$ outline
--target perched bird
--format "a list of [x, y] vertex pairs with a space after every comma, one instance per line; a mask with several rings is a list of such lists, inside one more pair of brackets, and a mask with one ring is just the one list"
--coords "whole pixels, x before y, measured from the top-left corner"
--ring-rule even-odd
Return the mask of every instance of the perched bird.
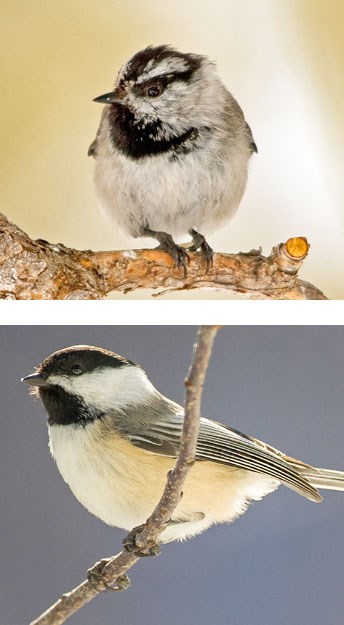
[[93, 101], [105, 104], [96, 138], [87, 152], [96, 159], [95, 176], [96, 192], [107, 215], [127, 234], [133, 237], [154, 237], [159, 241], [159, 248], [169, 253], [178, 265], [186, 270], [188, 255], [184, 247], [177, 245], [173, 237], [189, 235], [193, 238], [189, 250], [200, 250], [206, 261], [207, 270], [212, 262], [213, 253], [203, 234], [221, 227], [236, 211], [244, 192], [247, 179], [248, 161], [257, 148], [240, 106], [226, 88], [217, 74], [215, 65], [204, 56], [179, 52], [166, 44], [155, 47], [149, 47], [135, 54], [120, 70], [113, 91], [98, 97]]
[[[145, 522], [161, 497], [168, 472], [173, 466], [179, 449], [184, 415], [182, 407], [165, 397], [154, 387], [141, 367], [121, 356], [101, 348], [80, 345], [60, 350], [45, 359], [38, 367], [36, 372], [22, 379], [35, 388], [47, 412], [50, 450], [61, 474], [78, 500], [92, 513], [108, 524], [128, 530]], [[322, 501], [318, 489], [344, 490], [344, 472], [315, 468], [288, 456], [258, 440], [206, 418], [201, 418], [195, 463], [189, 473], [183, 488], [183, 495], [167, 527], [161, 534], [161, 542], [186, 539], [202, 532], [215, 523], [230, 522], [244, 513], [250, 501], [260, 499], [282, 484], [313, 501]]]

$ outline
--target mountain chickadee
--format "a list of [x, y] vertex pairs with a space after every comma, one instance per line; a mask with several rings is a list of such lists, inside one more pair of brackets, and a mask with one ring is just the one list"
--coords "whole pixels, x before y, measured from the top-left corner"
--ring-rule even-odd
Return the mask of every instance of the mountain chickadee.
[[207, 269], [211, 266], [213, 252], [201, 232], [210, 232], [219, 227], [234, 214], [242, 198], [246, 184], [249, 157], [258, 149], [239, 105], [218, 77], [215, 66], [203, 55], [182, 53], [164, 44], [156, 47], [149, 47], [135, 54], [120, 70], [113, 91], [93, 100], [105, 104], [96, 138], [87, 152], [96, 159], [95, 184], [100, 201], [107, 214], [125, 233], [135, 237], [153, 237], [158, 240], [160, 249], [166, 250], [186, 273], [188, 258], [186, 250], [175, 243], [173, 239], [189, 233], [192, 239], [190, 251], [200, 250], [206, 261]]
[[[108, 524], [128, 530], [145, 522], [162, 495], [168, 471], [174, 466], [180, 443], [183, 421], [183, 408], [156, 390], [141, 367], [123, 357], [104, 349], [80, 345], [56, 351], [39, 365], [36, 372], [22, 379], [35, 388], [47, 411], [50, 449], [62, 476], [78, 500], [92, 513]], [[215, 523], [231, 522], [245, 512], [250, 500], [259, 500], [282, 484], [311, 500], [319, 502], [322, 498], [317, 489], [344, 490], [344, 472], [315, 468], [288, 456], [258, 440], [206, 418], [201, 418], [196, 460], [188, 475], [183, 488], [183, 495], [168, 526], [161, 534], [161, 542], [189, 538], [204, 531]]]

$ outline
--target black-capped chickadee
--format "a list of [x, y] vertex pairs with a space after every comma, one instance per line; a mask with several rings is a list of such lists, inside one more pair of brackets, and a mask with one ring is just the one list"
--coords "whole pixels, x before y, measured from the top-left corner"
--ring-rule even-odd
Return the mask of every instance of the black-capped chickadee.
[[158, 240], [160, 248], [168, 252], [185, 271], [188, 256], [184, 248], [177, 245], [172, 237], [179, 237], [189, 233], [193, 239], [189, 250], [200, 250], [206, 260], [208, 269], [212, 260], [212, 250], [201, 233], [208, 233], [223, 225], [235, 212], [242, 198], [246, 184], [249, 157], [258, 150], [240, 106], [226, 88], [217, 74], [215, 66], [204, 56], [179, 52], [169, 46], [162, 45], [155, 47], [149, 47], [135, 54], [120, 70], [113, 91], [98, 97], [94, 101], [105, 104], [96, 138], [87, 152], [96, 159], [95, 178], [96, 192], [106, 213], [125, 233], [135, 237], [153, 237]]
[[[47, 411], [50, 449], [62, 476], [78, 500], [92, 513], [108, 524], [129, 530], [145, 522], [162, 495], [168, 471], [174, 466], [179, 447], [183, 422], [183, 408], [165, 397], [156, 390], [141, 367], [123, 357], [104, 349], [87, 346], [73, 346], [56, 352], [43, 361], [34, 373], [22, 379], [36, 389]], [[322, 499], [317, 489], [344, 490], [344, 472], [315, 468], [288, 456], [258, 440], [203, 417], [200, 422], [196, 461], [189, 473], [183, 488], [183, 496], [173, 514], [171, 521], [161, 535], [161, 542], [188, 538], [202, 532], [213, 524], [232, 521], [243, 513], [251, 500], [259, 500], [282, 484], [311, 500], [318, 502]]]

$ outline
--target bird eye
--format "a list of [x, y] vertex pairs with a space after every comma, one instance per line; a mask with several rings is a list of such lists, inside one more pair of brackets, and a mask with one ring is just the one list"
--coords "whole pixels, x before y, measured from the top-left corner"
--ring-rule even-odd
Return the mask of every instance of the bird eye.
[[155, 98], [162, 94], [162, 88], [157, 85], [153, 85], [155, 86], [151, 86], [147, 89], [146, 94], [151, 98]]
[[80, 365], [76, 364], [71, 367], [71, 372], [75, 375], [77, 376], [83, 373], [83, 367]]

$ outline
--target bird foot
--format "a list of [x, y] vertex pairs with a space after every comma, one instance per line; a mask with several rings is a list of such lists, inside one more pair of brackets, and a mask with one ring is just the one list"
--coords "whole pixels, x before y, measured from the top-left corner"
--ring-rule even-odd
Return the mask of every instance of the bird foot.
[[188, 232], [192, 237], [192, 241], [191, 245], [187, 249], [190, 251], [200, 251], [200, 252], [206, 263], [206, 274], [212, 268], [213, 264], [213, 257], [214, 253], [212, 249], [207, 242], [204, 236], [193, 229]]
[[170, 235], [166, 234], [166, 238], [160, 241], [159, 246], [156, 248], [166, 252], [172, 257], [178, 269], [183, 269], [185, 279], [187, 276], [187, 266], [190, 260], [190, 258], [187, 252], [184, 248], [180, 246], [175, 243]]
[[161, 550], [159, 545], [155, 544], [150, 546], [143, 550], [136, 544], [136, 538], [143, 526], [139, 526], [132, 529], [122, 542], [123, 546], [128, 552], [132, 553], [138, 557], [154, 557], [160, 554]]
[[176, 244], [173, 239], [172, 236], [167, 233], [159, 231], [154, 231], [147, 227], [143, 227], [141, 232], [142, 236], [147, 236], [155, 238], [159, 241], [159, 245], [156, 249], [164, 251], [170, 255], [174, 261], [176, 266], [183, 269], [184, 273], [184, 278], [188, 277], [187, 276], [187, 266], [190, 260], [189, 256], [186, 250], [182, 247]]
[[104, 590], [117, 592], [126, 590], [131, 584], [130, 580], [126, 574], [121, 575], [114, 581], [115, 585], [113, 586], [109, 584], [105, 581], [103, 576], [102, 571], [104, 567], [112, 558], [107, 558], [101, 560], [87, 570], [87, 579], [90, 584], [92, 588], [98, 592], [103, 592]]

